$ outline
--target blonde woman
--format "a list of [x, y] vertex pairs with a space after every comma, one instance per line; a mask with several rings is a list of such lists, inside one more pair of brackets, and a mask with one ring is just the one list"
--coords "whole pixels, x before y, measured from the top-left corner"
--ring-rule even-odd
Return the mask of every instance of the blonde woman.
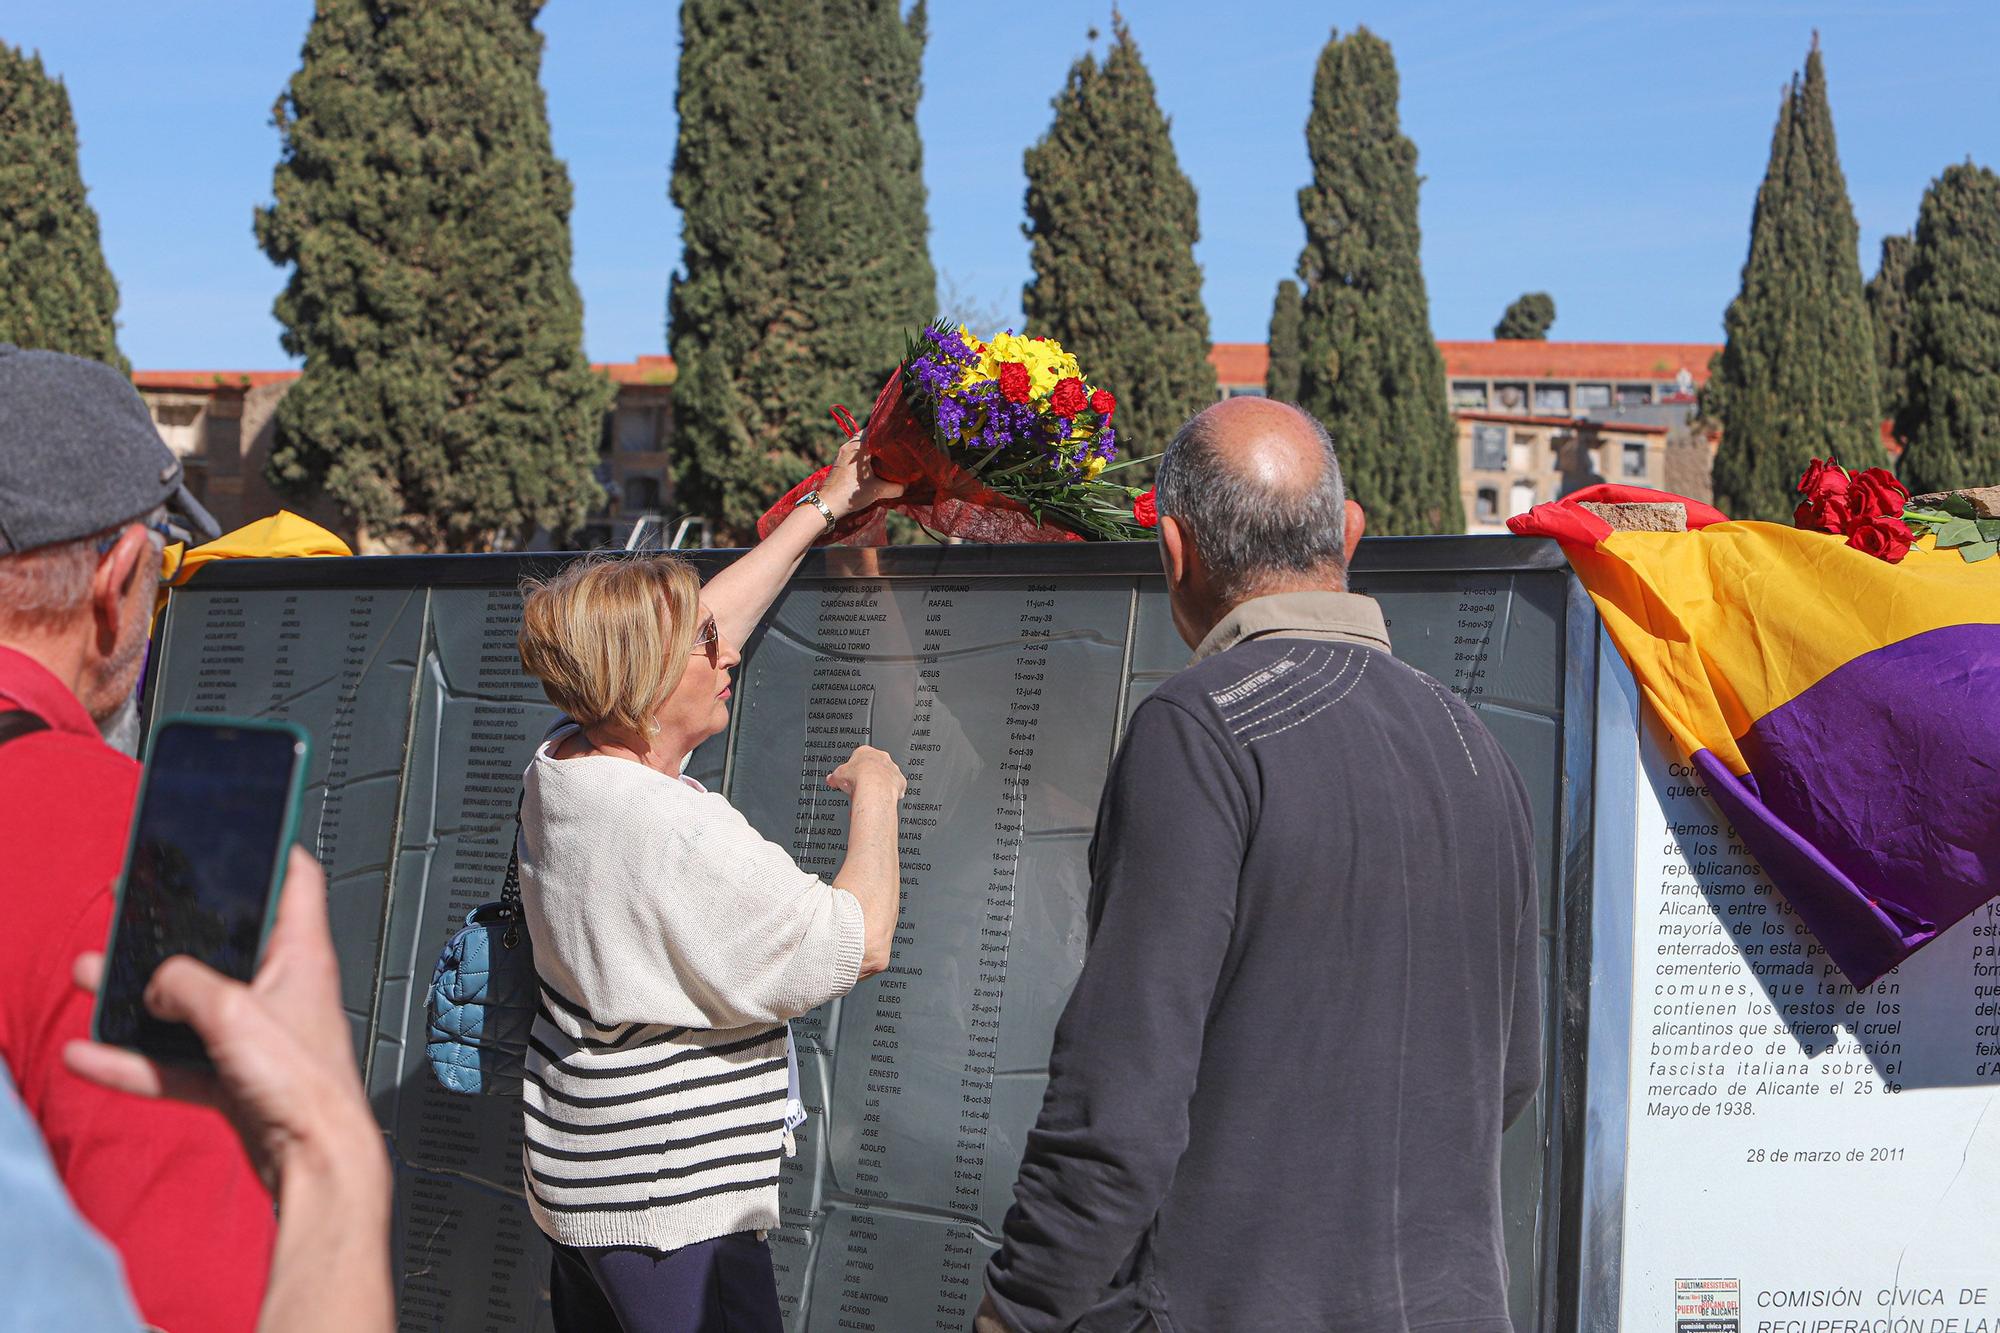
[[765, 1231], [778, 1223], [778, 1167], [787, 1142], [788, 1022], [888, 966], [900, 895], [897, 822], [904, 777], [888, 754], [862, 745], [826, 781], [850, 800], [850, 846], [831, 884], [803, 871], [727, 803], [680, 772], [684, 756], [725, 727], [737, 650], [824, 527], [896, 489], [872, 478], [850, 442], [825, 484], [766, 539], [702, 587], [688, 564], [669, 556], [584, 560], [525, 590], [521, 659], [567, 718], [539, 748], [524, 777], [520, 869], [523, 902], [543, 992], [524, 1079], [524, 1168], [531, 1214], [555, 1245], [551, 1287], [557, 1329], [638, 1333], [779, 1333], [781, 1324]]

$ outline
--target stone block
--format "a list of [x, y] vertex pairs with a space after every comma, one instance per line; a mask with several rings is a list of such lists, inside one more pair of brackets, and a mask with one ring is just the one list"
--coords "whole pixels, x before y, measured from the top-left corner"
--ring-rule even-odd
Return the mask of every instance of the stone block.
[[1969, 500], [1976, 515], [1982, 518], [2000, 518], [2000, 486], [1986, 486], [1912, 496], [1909, 502], [1914, 505], [1932, 504], [1952, 496], [1960, 496]]
[[1688, 530], [1686, 505], [1680, 503], [1658, 502], [1624, 503], [1585, 502], [1579, 506], [1608, 523], [1616, 531], [1684, 532]]

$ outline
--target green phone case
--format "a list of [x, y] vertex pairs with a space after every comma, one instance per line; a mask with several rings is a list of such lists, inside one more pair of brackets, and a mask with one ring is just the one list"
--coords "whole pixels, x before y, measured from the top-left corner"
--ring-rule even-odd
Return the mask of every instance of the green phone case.
[[[131, 866], [138, 839], [140, 804], [144, 799], [154, 751], [162, 733], [177, 725], [284, 733], [296, 743], [285, 804], [286, 813], [270, 884], [266, 887], [266, 910], [258, 933], [257, 960], [260, 965], [274, 920], [291, 848], [297, 839], [307, 773], [312, 759], [312, 737], [303, 727], [285, 720], [240, 718], [214, 714], [180, 714], [164, 717], [149, 732], [143, 772], [115, 892], [112, 928], [103, 952], [107, 961], [115, 957], [119, 924], [122, 918]], [[92, 1040], [104, 1042], [101, 1026], [103, 1015], [103, 990], [94, 1001], [90, 1031]]]

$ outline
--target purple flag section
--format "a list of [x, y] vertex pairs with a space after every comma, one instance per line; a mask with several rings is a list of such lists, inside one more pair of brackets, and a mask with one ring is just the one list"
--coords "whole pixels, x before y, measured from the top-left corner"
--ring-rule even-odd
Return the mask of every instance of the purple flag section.
[[1693, 757], [1714, 799], [1781, 892], [1855, 987], [1863, 989], [1951, 925], [2000, 893], [2000, 624], [1967, 624], [1935, 629], [1857, 657], [1756, 722], [1739, 742], [1751, 772], [1739, 779], [1704, 749]]

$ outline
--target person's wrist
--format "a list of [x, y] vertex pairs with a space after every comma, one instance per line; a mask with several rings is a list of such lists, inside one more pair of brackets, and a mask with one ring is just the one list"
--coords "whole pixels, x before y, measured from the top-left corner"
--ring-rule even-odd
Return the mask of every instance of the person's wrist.
[[858, 797], [865, 800], [887, 800], [892, 802], [900, 800], [904, 789], [903, 780], [897, 775], [885, 773], [867, 773], [857, 780], [855, 790]]
[[823, 530], [830, 529], [845, 515], [826, 492], [816, 489], [801, 497], [793, 511], [805, 513], [818, 522]]
[[387, 1208], [391, 1192], [391, 1176], [381, 1133], [372, 1118], [337, 1105], [326, 1108], [287, 1137], [276, 1157], [277, 1192], [281, 1205], [288, 1199], [313, 1198], [320, 1207], [333, 1197], [356, 1209]]
[[854, 487], [844, 487], [835, 483], [819, 488], [817, 492], [821, 500], [828, 508], [836, 521], [847, 517], [856, 509]]

